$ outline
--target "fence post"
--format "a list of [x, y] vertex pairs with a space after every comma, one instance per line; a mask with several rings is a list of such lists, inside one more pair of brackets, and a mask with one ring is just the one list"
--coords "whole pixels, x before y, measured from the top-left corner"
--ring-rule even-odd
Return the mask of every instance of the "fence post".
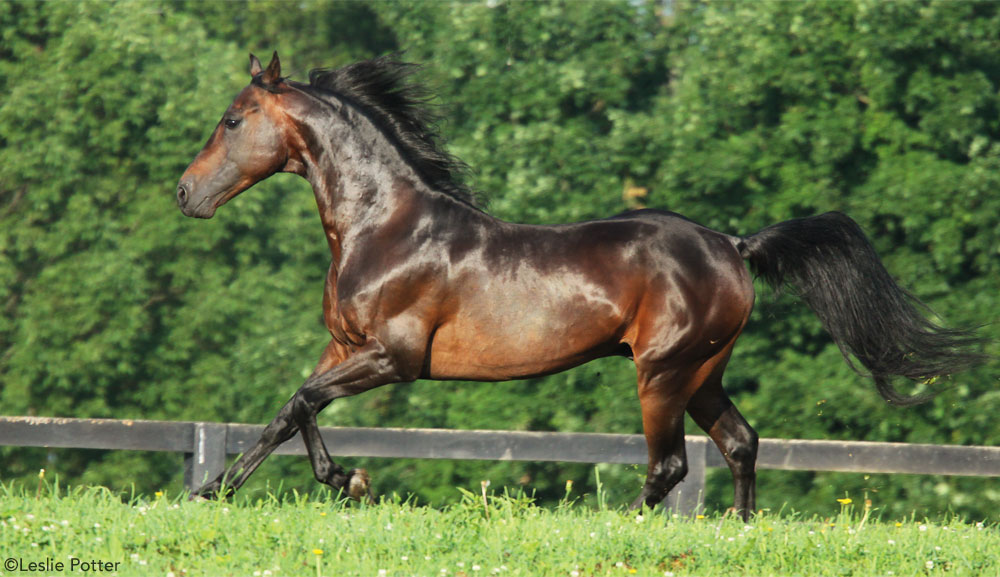
[[703, 509], [706, 473], [706, 452], [708, 448], [707, 438], [688, 438], [686, 444], [686, 453], [688, 464], [688, 472], [683, 481], [676, 486], [668, 495], [665, 503], [674, 513], [682, 515], [695, 515]]
[[221, 473], [225, 467], [228, 425], [224, 424], [199, 422], [194, 424], [193, 451], [185, 454], [185, 466], [184, 483], [187, 490], [192, 492], [198, 489], [207, 481], [212, 479]]

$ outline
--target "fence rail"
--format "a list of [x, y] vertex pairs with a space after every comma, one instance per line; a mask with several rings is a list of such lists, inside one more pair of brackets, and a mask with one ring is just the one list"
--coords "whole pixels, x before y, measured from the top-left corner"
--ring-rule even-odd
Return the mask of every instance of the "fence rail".
[[[320, 429], [331, 455], [373, 457], [646, 464], [646, 440], [640, 435], [470, 430], [329, 427]], [[180, 452], [185, 454], [185, 484], [190, 490], [224, 470], [227, 455], [240, 454], [252, 446], [264, 428], [260, 425], [197, 422], [23, 417], [0, 417], [0, 445], [62, 448]], [[919, 474], [1000, 477], [1000, 447], [805, 440], [761, 439], [757, 467], [763, 469]], [[690, 513], [700, 507], [707, 467], [726, 467], [724, 460], [707, 437], [688, 435], [685, 441], [690, 470], [684, 482], [667, 498], [671, 507]], [[306, 455], [304, 447], [297, 435], [277, 449], [277, 455]]]

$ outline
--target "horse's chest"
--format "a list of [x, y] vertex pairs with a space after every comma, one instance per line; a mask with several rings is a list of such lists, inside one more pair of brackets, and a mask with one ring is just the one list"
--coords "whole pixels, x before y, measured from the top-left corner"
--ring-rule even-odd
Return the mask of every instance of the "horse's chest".
[[350, 307], [345, 307], [338, 293], [338, 277], [336, 267], [331, 267], [327, 277], [324, 293], [324, 322], [334, 340], [348, 347], [358, 346], [364, 343], [367, 338], [357, 325], [357, 320]]

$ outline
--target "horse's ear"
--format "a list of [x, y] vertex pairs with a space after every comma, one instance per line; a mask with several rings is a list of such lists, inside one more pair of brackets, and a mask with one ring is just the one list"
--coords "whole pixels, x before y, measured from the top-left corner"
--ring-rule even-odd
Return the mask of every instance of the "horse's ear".
[[250, 76], [254, 77], [262, 72], [263, 70], [260, 60], [253, 54], [251, 53], [249, 57], [250, 59]]
[[275, 51], [267, 68], [264, 72], [261, 78], [262, 82], [265, 86], [272, 86], [281, 81], [281, 67], [277, 52]]

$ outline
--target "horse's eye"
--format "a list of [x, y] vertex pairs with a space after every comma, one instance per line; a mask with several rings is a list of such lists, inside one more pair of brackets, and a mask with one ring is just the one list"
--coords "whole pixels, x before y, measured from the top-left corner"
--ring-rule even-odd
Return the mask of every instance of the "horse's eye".
[[231, 119], [226, 119], [224, 120], [225, 126], [229, 129], [234, 129], [240, 124], [241, 120], [239, 119], [233, 119], [229, 118]]

